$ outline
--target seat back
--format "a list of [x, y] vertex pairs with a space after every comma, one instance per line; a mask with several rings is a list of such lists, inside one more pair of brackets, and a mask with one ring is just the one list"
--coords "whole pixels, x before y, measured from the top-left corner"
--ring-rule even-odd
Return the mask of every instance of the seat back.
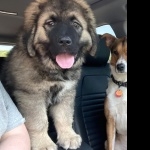
[[[0, 57], [0, 77], [1, 77], [2, 70], [5, 58], [6, 57]], [[2, 78], [0, 78], [0, 79], [1, 79]]]
[[74, 124], [76, 132], [80, 134], [84, 142], [85, 142], [93, 148], [93, 150], [104, 150], [104, 142], [106, 139], [106, 120], [104, 114], [104, 100], [106, 96], [106, 91], [108, 84], [108, 77], [110, 77], [110, 70], [109, 66], [108, 61], [110, 55], [110, 51], [107, 47], [105, 43], [105, 39], [99, 39], [98, 42], [98, 47], [97, 52], [95, 57], [93, 57], [89, 55], [87, 55], [86, 60], [82, 68], [82, 72], [81, 77], [78, 83], [77, 90], [76, 98], [75, 113], [75, 120]]

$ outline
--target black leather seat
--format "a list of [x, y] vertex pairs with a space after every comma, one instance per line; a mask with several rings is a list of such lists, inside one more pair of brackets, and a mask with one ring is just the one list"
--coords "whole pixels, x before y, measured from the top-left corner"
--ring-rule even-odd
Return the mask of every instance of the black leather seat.
[[3, 66], [3, 65], [5, 58], [4, 57], [0, 57], [0, 76], [1, 78], [1, 74]]
[[[105, 39], [100, 39], [98, 42], [98, 47], [97, 52], [95, 57], [88, 56], [86, 57], [86, 61], [82, 68], [82, 73], [81, 78], [78, 84], [77, 91], [76, 99], [75, 112], [75, 120], [74, 124], [75, 129], [81, 136], [84, 142], [88, 144], [93, 150], [104, 150], [104, 142], [106, 139], [106, 122], [104, 114], [104, 101], [106, 94], [106, 89], [108, 85], [108, 77], [110, 77], [110, 70], [108, 62], [110, 52], [105, 43]], [[87, 149], [82, 149], [85, 150]]]

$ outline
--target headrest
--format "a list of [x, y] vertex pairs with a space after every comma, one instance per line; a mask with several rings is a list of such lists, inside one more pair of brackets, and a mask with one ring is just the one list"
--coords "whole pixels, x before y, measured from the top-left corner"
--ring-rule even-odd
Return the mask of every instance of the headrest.
[[98, 35], [97, 38], [97, 50], [95, 56], [92, 56], [88, 54], [87, 55], [85, 58], [85, 63], [82, 65], [91, 66], [97, 66], [106, 65], [108, 61], [110, 55], [110, 51], [108, 47], [106, 45], [105, 39], [100, 37], [102, 36], [100, 35]]

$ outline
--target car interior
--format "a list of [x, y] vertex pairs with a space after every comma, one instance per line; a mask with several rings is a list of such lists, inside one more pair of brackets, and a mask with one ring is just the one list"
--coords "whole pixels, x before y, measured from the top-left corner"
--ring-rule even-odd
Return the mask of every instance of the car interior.
[[[82, 67], [82, 73], [76, 89], [75, 111], [74, 118], [74, 128], [77, 133], [81, 135], [83, 141], [80, 150], [104, 150], [104, 143], [106, 139], [106, 122], [104, 114], [104, 100], [106, 96], [106, 91], [108, 83], [108, 79], [110, 76], [109, 61], [110, 55], [110, 51], [106, 45], [105, 40], [101, 38], [101, 35], [98, 35], [97, 50], [96, 55], [93, 57], [87, 54], [86, 60]], [[127, 36], [127, 0], [86, 0], [91, 7], [94, 13], [96, 19], [97, 27], [105, 25], [110, 25], [114, 32], [117, 38]], [[25, 1], [17, 0], [0, 0], [0, 45], [15, 45], [15, 43], [18, 31], [23, 22], [23, 15], [24, 11], [27, 6], [32, 0], [23, 0]], [[52, 138], [55, 142], [57, 134], [54, 127], [50, 126], [48, 133]], [[5, 57], [0, 57], [0, 73], [3, 66], [4, 60], [5, 62]], [[52, 124], [52, 120], [50, 117], [49, 120], [50, 124]], [[58, 149], [63, 150], [62, 147]]]

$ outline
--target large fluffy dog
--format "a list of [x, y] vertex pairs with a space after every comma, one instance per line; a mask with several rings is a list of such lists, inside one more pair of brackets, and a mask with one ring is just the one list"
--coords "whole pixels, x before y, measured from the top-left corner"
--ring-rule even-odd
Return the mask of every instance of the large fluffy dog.
[[80, 147], [82, 141], [80, 136], [76, 134], [72, 128], [74, 108], [75, 89], [77, 82], [80, 77], [81, 66], [84, 60], [84, 57], [86, 53], [94, 54], [96, 49], [96, 43], [95, 20], [93, 13], [87, 3], [82, 0], [36, 0], [29, 5], [25, 12], [24, 24], [18, 37], [18, 41], [16, 45], [9, 55], [6, 63], [3, 78], [3, 83], [15, 101], [20, 111], [26, 120], [26, 125], [30, 135], [31, 140], [32, 150], [56, 150], [57, 146], [53, 142], [47, 133], [48, 127], [48, 122], [47, 111], [52, 116], [57, 133], [58, 143], [61, 146], [66, 149], [75, 149]]
[[126, 37], [120, 38], [118, 39], [113, 36], [109, 34], [104, 34], [103, 37], [105, 37], [107, 46], [110, 48], [111, 52], [110, 68], [111, 70], [111, 78], [109, 81], [107, 92], [107, 97], [105, 101], [105, 114], [107, 121], [107, 128], [106, 126], [107, 132], [107, 136], [106, 149], [109, 150], [127, 150], [127, 39]]

